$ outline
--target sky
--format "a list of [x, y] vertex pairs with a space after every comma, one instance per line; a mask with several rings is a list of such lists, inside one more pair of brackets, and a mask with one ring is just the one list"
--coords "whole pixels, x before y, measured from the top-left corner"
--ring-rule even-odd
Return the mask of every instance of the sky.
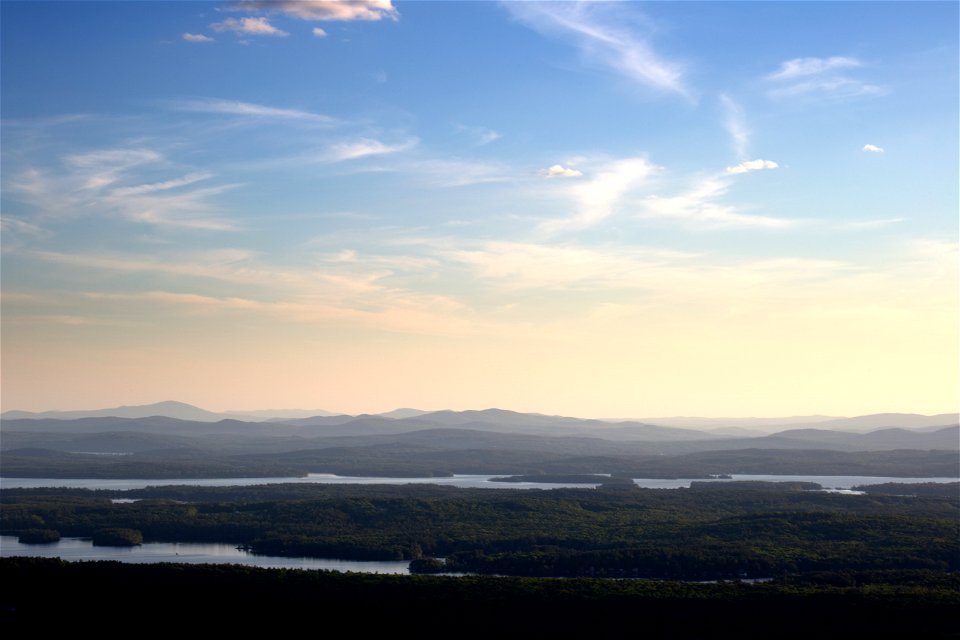
[[2, 179], [2, 409], [78, 409], [179, 400], [214, 410], [309, 408], [357, 414], [403, 407], [465, 409], [499, 408], [586, 417], [855, 415], [883, 412], [942, 413], [958, 410], [958, 155], [958, 6], [957, 2], [392, 2], [385, 0], [309, 2], [4, 2], [0, 3]]

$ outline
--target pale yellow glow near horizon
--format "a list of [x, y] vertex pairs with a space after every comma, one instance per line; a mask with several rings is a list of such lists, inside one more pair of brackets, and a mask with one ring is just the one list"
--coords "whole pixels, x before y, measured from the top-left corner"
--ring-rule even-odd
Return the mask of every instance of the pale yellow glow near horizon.
[[118, 327], [90, 325], [9, 323], [5, 328], [3, 408], [34, 410], [93, 408], [175, 399], [216, 411], [270, 408], [308, 408], [350, 413], [376, 413], [399, 407], [473, 409], [492, 407], [587, 417], [635, 417], [681, 415], [723, 416], [852, 415], [886, 412], [944, 413], [957, 411], [958, 367], [957, 313], [950, 297], [910, 294], [911, 306], [900, 306], [893, 291], [889, 300], [863, 300], [843, 291], [816, 304], [784, 291], [778, 298], [700, 299], [653, 307], [637, 304], [600, 305], [590, 314], [527, 322], [484, 320], [475, 331], [444, 335], [391, 332], [336, 323], [321, 325], [244, 315], [193, 315], [175, 311], [155, 325]]

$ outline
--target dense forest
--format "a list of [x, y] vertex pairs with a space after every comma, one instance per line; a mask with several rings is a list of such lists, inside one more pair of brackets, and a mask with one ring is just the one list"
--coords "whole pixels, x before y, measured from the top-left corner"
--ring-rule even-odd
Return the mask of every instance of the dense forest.
[[[1, 529], [4, 534], [36, 536], [41, 529], [65, 536], [95, 537], [107, 530], [123, 529], [141, 533], [144, 541], [230, 542], [263, 554], [361, 559], [410, 559], [414, 570], [422, 572], [450, 571], [535, 576], [601, 576], [697, 580], [781, 577], [823, 571], [960, 570], [960, 509], [957, 498], [878, 495], [860, 496], [808, 491], [803, 483], [719, 483], [695, 484], [691, 489], [647, 490], [625, 485], [600, 488], [520, 491], [423, 486], [276, 485], [219, 488], [161, 487], [125, 492], [74, 490], [4, 490]], [[141, 497], [134, 503], [113, 504], [108, 496]]]
[[956, 451], [940, 450], [848, 451], [756, 449], [716, 451], [671, 455], [628, 454], [593, 456], [576, 455], [537, 450], [478, 450], [384, 445], [260, 454], [225, 455], [199, 450], [158, 451], [126, 455], [104, 455], [37, 449], [13, 449], [0, 452], [0, 463], [5, 477], [78, 478], [152, 478], [297, 477], [312, 473], [331, 473], [348, 476], [415, 477], [448, 477], [455, 474], [548, 475], [556, 476], [604, 473], [623, 478], [703, 478], [725, 474], [775, 474], [854, 475], [900, 477], [957, 477], [960, 465]]
[[856, 584], [832, 585], [832, 578], [752, 584], [730, 582], [710, 584], [631, 580], [408, 576], [385, 576], [314, 571], [259, 569], [227, 565], [140, 565], [106, 562], [80, 563], [24, 558], [0, 559], [0, 626], [11, 633], [75, 632], [80, 624], [107, 634], [133, 632], [128, 622], [163, 634], [303, 631], [325, 635], [337, 629], [361, 636], [461, 637], [598, 638], [648, 637], [679, 638], [735, 637], [741, 639], [955, 638], [959, 630], [956, 615], [960, 601], [960, 581], [957, 576], [920, 571], [890, 573], [882, 584], [870, 575], [846, 574]]

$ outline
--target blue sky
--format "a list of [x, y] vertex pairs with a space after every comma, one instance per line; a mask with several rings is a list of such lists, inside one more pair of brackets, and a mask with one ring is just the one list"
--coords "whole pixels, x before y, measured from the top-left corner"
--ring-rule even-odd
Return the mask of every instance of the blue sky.
[[399, 2], [2, 2], [2, 244], [4, 409], [59, 409], [178, 399], [214, 409], [309, 407], [357, 413], [406, 406], [464, 409], [491, 406], [588, 416], [853, 414], [886, 411], [940, 412], [957, 410], [958, 7], [956, 3], [755, 3]]

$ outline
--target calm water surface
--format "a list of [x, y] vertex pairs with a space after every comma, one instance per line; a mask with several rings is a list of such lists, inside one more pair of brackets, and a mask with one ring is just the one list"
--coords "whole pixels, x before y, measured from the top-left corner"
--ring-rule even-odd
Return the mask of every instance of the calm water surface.
[[643, 488], [667, 489], [688, 488], [692, 482], [768, 481], [773, 482], [812, 482], [820, 484], [824, 489], [843, 492], [849, 491], [851, 487], [859, 485], [871, 485], [889, 483], [946, 483], [960, 481], [960, 478], [941, 477], [923, 478], [910, 478], [859, 476], [788, 475], [764, 475], [732, 474], [730, 478], [688, 479], [634, 479], [635, 484]]
[[[427, 484], [453, 486], [465, 488], [529, 489], [582, 488], [596, 488], [599, 484], [544, 483], [528, 482], [493, 482], [494, 475], [455, 475], [451, 477], [400, 478], [339, 476], [332, 474], [309, 474], [304, 477], [175, 479], [63, 479], [41, 478], [0, 478], [0, 489], [56, 487], [123, 490], [140, 489], [150, 486], [163, 486], [182, 485], [207, 487], [244, 486], [291, 483], [336, 484]], [[688, 488], [693, 481], [794, 481], [815, 482], [829, 490], [848, 491], [852, 486], [888, 483], [956, 482], [960, 479], [953, 477], [911, 478], [861, 476], [768, 475], [733, 474], [731, 479], [722, 478], [708, 479], [634, 479], [635, 484], [643, 488], [667, 489]]]
[[567, 487], [596, 488], [599, 484], [546, 483], [524, 482], [494, 482], [490, 479], [504, 475], [455, 475], [451, 477], [435, 477], [405, 478], [340, 476], [332, 474], [309, 474], [303, 477], [232, 478], [184, 479], [62, 479], [40, 478], [0, 478], [0, 488], [26, 488], [59, 487], [91, 489], [110, 489], [121, 490], [140, 489], [150, 486], [164, 486], [181, 485], [207, 487], [246, 486], [291, 483], [322, 484], [389, 484], [393, 485], [414, 484], [428, 484], [467, 488], [530, 489], [549, 489]]
[[405, 575], [409, 574], [409, 561], [357, 561], [333, 559], [299, 558], [258, 555], [243, 551], [230, 544], [190, 543], [147, 543], [134, 547], [114, 547], [94, 546], [89, 539], [77, 538], [63, 538], [59, 542], [50, 544], [21, 544], [15, 536], [0, 536], [0, 557], [28, 556], [33, 557], [58, 557], [68, 561], [114, 560], [129, 563], [153, 563], [164, 562], [218, 564], [239, 564], [264, 568], [312, 569]]

